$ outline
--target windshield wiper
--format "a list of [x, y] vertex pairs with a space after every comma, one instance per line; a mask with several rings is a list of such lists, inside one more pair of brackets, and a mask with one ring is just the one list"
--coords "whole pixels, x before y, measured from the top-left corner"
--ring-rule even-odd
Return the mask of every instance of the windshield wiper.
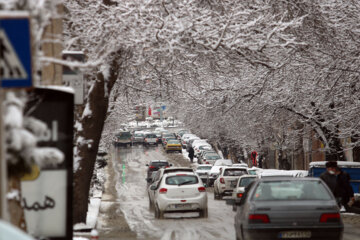
[[184, 185], [190, 183], [194, 182], [192, 181], [194, 180], [191, 180], [183, 182], [179, 184], [177, 185], [179, 186]]

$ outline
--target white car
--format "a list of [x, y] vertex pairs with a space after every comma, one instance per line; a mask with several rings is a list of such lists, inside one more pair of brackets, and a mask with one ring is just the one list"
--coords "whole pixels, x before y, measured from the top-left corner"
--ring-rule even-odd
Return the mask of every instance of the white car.
[[237, 183], [240, 176], [248, 174], [247, 169], [248, 168], [242, 167], [221, 167], [220, 170], [219, 176], [217, 178], [214, 183], [214, 199], [222, 199], [222, 197], [226, 195], [230, 195], [231, 197], [234, 188], [235, 188]]
[[162, 178], [158, 181], [153, 183], [149, 188], [149, 192], [154, 192], [149, 195], [149, 205], [155, 210], [155, 218], [164, 218], [164, 213], [177, 212], [191, 212], [189, 211], [199, 212], [199, 216], [206, 218], [208, 214], [207, 197], [206, 190], [201, 180], [197, 174], [189, 172], [173, 172], [164, 174]]
[[236, 186], [233, 191], [232, 195], [232, 199], [233, 210], [236, 210], [236, 203], [239, 203], [245, 191], [245, 188], [252, 182], [257, 179], [257, 176], [255, 175], [242, 175], [238, 180]]
[[193, 137], [197, 137], [196, 135], [192, 134], [184, 134], [181, 138], [181, 143], [184, 149], [186, 148], [187, 142], [188, 139]]
[[212, 165], [206, 164], [202, 164], [198, 165], [195, 171], [195, 172], [201, 179], [204, 183], [206, 183], [208, 174], [209, 174], [212, 167]]
[[[214, 182], [217, 178], [220, 172], [220, 169], [227, 165], [224, 164], [225, 165], [213, 166], [212, 167], [208, 175], [207, 174], [207, 178], [206, 185], [209, 187], [213, 186]], [[232, 166], [230, 165], [228, 165], [228, 166]]]
[[231, 159], [219, 159], [215, 161], [214, 166], [232, 166], [233, 164]]

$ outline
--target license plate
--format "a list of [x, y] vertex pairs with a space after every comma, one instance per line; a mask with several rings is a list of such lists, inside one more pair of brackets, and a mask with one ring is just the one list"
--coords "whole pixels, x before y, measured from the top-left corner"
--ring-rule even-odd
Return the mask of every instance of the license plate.
[[279, 233], [279, 238], [290, 239], [307, 238], [311, 238], [311, 231], [284, 231]]
[[180, 208], [188, 208], [189, 206], [189, 204], [175, 204], [174, 207], [175, 209]]

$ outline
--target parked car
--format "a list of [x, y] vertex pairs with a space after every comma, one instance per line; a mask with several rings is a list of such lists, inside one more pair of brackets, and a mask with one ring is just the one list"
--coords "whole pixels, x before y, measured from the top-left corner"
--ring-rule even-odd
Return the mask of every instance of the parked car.
[[182, 147], [180, 141], [175, 139], [170, 139], [166, 141], [166, 145], [165, 148], [166, 153], [168, 153], [172, 151], [179, 151], [177, 152], [182, 153]]
[[[200, 163], [205, 164], [203, 163], [207, 164], [211, 164], [214, 165], [216, 161], [221, 160], [221, 157], [215, 152], [208, 152], [204, 154], [200, 161]], [[231, 165], [230, 163], [229, 165]]]
[[184, 134], [181, 139], [181, 143], [184, 150], [185, 149], [187, 144], [187, 140], [190, 138], [195, 137], [197, 136], [193, 134]]
[[130, 132], [128, 131], [119, 131], [119, 132], [115, 134], [114, 138], [114, 142], [113, 142], [115, 147], [122, 146], [131, 146], [132, 142], [132, 136]]
[[154, 181], [157, 171], [152, 171], [150, 177], [146, 178], [147, 183], [147, 187], [149, 187]]
[[238, 205], [235, 222], [236, 239], [245, 239], [249, 240], [260, 239], [264, 240], [283, 239], [325, 239], [330, 240], [334, 239], [338, 240], [342, 239], [344, 226], [339, 211], [336, 200], [327, 186], [322, 180], [315, 178], [303, 178], [282, 177], [278, 178], [265, 178], [256, 180], [247, 190]]
[[178, 131], [177, 131], [176, 135], [179, 140], [181, 140], [181, 138], [184, 134], [189, 133], [190, 133], [190, 131], [186, 129], [182, 129]]
[[158, 144], [157, 140], [157, 136], [153, 133], [147, 133], [146, 135], [145, 133], [144, 142], [144, 146], [155, 145], [156, 145]]
[[166, 160], [153, 160], [148, 164], [145, 165], [148, 166], [147, 175], [147, 180], [149, 183], [150, 179], [152, 172], [156, 172], [157, 171], [161, 168], [167, 168], [173, 165]]
[[257, 179], [257, 176], [255, 175], [244, 175], [240, 176], [237, 182], [232, 194], [232, 198], [230, 199], [230, 203], [233, 207], [233, 210], [236, 210], [236, 204], [239, 204], [241, 199], [242, 198], [245, 191], [245, 189], [249, 184]]
[[196, 140], [200, 140], [200, 138], [196, 136], [192, 136], [194, 137], [191, 137], [186, 140], [185, 139], [186, 145], [186, 149], [189, 153], [190, 148], [192, 147], [192, 143]]
[[[204, 149], [202, 150], [201, 151], [199, 155], [198, 154], [198, 159], [200, 162], [204, 162], [204, 155], [209, 153], [213, 153], [218, 155], [215, 150], [211, 149]], [[220, 155], [219, 158], [220, 160]]]
[[163, 218], [164, 214], [170, 212], [187, 212], [194, 211], [199, 212], [200, 217], [207, 217], [208, 213], [206, 190], [199, 176], [192, 172], [174, 172], [165, 174], [163, 176], [158, 182], [154, 182], [149, 188], [149, 204], [153, 206], [155, 214], [155, 218]]
[[215, 161], [214, 166], [232, 166], [232, 164], [233, 164], [231, 159], [219, 159]]
[[143, 144], [144, 142], [145, 134], [142, 132], [135, 131], [132, 137], [132, 143], [134, 144], [139, 143]]
[[207, 164], [200, 164], [202, 165], [198, 165], [195, 171], [196, 175], [197, 173], [198, 175], [204, 183], [206, 183], [208, 174], [209, 174], [212, 167], [211, 165]]
[[217, 178], [214, 182], [214, 199], [222, 199], [222, 197], [226, 195], [230, 195], [231, 197], [234, 188], [235, 188], [237, 183], [240, 176], [248, 174], [247, 173], [247, 168], [241, 167], [222, 167]]
[[193, 147], [194, 149], [194, 153], [195, 157], [199, 158], [197, 159], [199, 160], [201, 152], [205, 150], [212, 150], [212, 149], [211, 145], [207, 144], [201, 144], [203, 145], [197, 144]]

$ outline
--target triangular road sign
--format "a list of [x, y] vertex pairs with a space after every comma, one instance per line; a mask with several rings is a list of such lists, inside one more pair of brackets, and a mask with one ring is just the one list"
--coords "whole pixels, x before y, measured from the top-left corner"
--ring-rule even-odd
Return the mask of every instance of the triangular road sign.
[[28, 75], [23, 66], [17, 54], [3, 29], [0, 29], [0, 79], [15, 80], [20, 80], [27, 79]]

